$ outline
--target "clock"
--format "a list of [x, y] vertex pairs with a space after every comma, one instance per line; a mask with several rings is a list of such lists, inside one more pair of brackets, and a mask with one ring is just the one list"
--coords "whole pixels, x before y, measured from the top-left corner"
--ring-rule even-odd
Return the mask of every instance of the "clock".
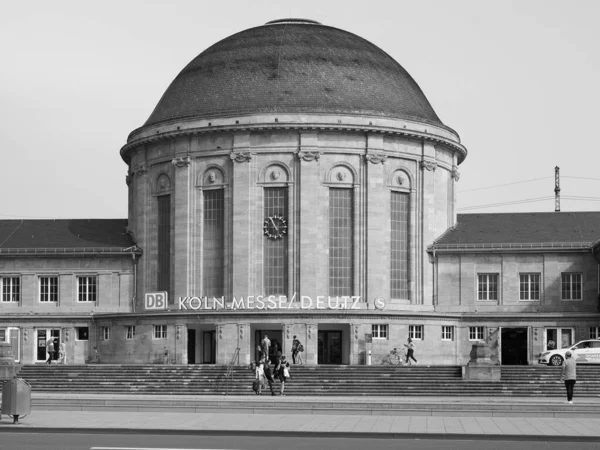
[[276, 240], [282, 238], [286, 235], [287, 231], [287, 221], [282, 217], [278, 215], [275, 215], [265, 218], [263, 226], [263, 233], [267, 238]]

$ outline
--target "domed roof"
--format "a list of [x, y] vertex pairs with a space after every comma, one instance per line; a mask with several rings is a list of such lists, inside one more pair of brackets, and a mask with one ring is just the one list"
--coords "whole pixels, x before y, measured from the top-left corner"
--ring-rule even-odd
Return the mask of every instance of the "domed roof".
[[381, 49], [362, 38], [348, 32], [307, 20], [287, 19], [275, 21], [237, 33], [215, 44], [200, 54], [185, 67], [166, 90], [145, 126], [167, 121], [198, 118], [209, 118], [260, 113], [312, 113], [369, 115], [408, 119], [443, 126], [421, 89], [405, 69]]

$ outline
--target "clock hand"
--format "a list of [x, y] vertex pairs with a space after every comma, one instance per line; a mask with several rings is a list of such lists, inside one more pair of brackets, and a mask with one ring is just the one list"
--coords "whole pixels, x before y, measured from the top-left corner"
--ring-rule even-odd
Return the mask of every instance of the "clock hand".
[[271, 218], [269, 218], [274, 227], [277, 233], [278, 232], [279, 232], [278, 228], [275, 223], [273, 219], [274, 218], [269, 217]]

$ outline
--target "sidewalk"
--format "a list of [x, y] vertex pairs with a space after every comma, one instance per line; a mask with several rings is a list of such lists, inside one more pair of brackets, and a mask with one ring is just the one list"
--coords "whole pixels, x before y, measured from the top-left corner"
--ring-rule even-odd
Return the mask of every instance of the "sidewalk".
[[52, 411], [32, 411], [31, 415], [19, 420], [21, 425], [13, 425], [11, 419], [5, 415], [0, 422], [0, 436], [3, 431], [35, 432], [128, 433], [137, 432], [195, 434], [212, 434], [263, 435], [272, 432], [280, 436], [329, 437], [351, 437], [398, 438], [423, 437], [453, 439], [494, 439], [521, 440], [532, 439], [592, 441], [600, 438], [600, 418], [566, 418], [460, 417], [390, 416], [355, 415], [274, 414], [202, 413], [193, 414], [170, 412], [108, 412], [88, 411], [58, 414]]
[[[251, 435], [268, 432], [292, 436], [404, 438], [426, 436], [430, 438], [471, 439], [511, 439], [592, 440], [600, 438], [600, 398], [576, 398], [573, 405], [566, 405], [563, 398], [530, 398], [524, 399], [484, 397], [475, 398], [453, 397], [355, 397], [351, 398], [329, 397], [266, 397], [244, 396], [231, 397], [217, 396], [134, 396], [96, 395], [93, 399], [89, 396], [72, 395], [65, 399], [81, 403], [96, 401], [104, 405], [89, 404], [80, 407], [48, 409], [33, 407], [30, 415], [20, 419], [21, 425], [13, 425], [10, 417], [4, 415], [0, 421], [0, 431], [130, 433], [139, 431], [154, 433], [217, 434]], [[34, 405], [40, 400], [56, 401], [65, 394], [34, 394], [32, 401]], [[385, 411], [392, 406], [412, 409], [404, 411]], [[325, 404], [335, 406], [331, 412], [322, 413]], [[382, 406], [374, 413], [373, 404]], [[443, 410], [447, 406], [453, 407], [453, 411]], [[586, 414], [585, 409], [594, 413]]]

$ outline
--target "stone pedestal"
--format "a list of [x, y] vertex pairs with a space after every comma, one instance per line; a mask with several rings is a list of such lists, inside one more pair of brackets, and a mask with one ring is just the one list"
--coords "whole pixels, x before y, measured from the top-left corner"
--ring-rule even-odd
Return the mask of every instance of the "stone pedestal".
[[14, 362], [14, 358], [12, 354], [12, 348], [10, 344], [5, 342], [0, 342], [0, 381], [3, 381], [11, 379], [16, 376], [17, 373], [20, 369], [20, 365]]
[[490, 357], [490, 352], [489, 348], [485, 342], [478, 342], [473, 344], [470, 356], [470, 360], [467, 365], [463, 367], [462, 374], [462, 378], [466, 380], [496, 381], [500, 381], [501, 373], [501, 368], [498, 364], [493, 362]]

